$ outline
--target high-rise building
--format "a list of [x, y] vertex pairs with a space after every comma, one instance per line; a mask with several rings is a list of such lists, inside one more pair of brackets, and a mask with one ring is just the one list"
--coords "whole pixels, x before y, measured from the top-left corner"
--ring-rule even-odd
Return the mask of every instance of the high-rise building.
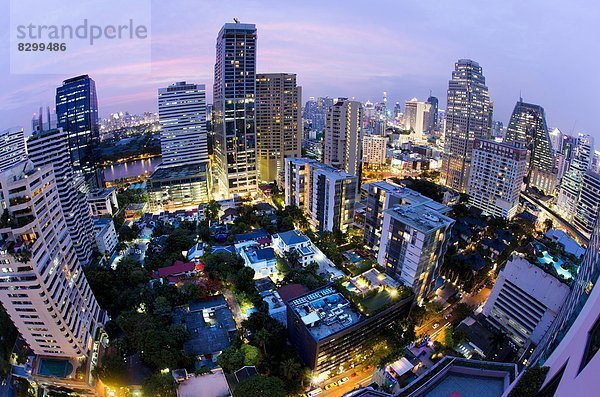
[[562, 145], [563, 135], [561, 131], [557, 128], [553, 128], [549, 133], [550, 140], [552, 145], [552, 149], [556, 152], [562, 152]]
[[435, 202], [426, 201], [420, 203], [395, 206], [384, 211], [380, 244], [377, 256], [377, 262], [390, 275], [412, 289], [416, 296], [417, 301], [420, 305], [433, 291], [446, 250], [449, 242], [451, 229], [455, 221], [437, 210], [440, 204]]
[[312, 227], [318, 231], [341, 231], [345, 232], [354, 220], [354, 209], [358, 186], [358, 177], [310, 159], [302, 158], [285, 158], [285, 205], [293, 205], [304, 211]]
[[14, 127], [0, 132], [0, 172], [27, 158], [25, 148], [24, 129], [20, 127]]
[[425, 139], [424, 132], [429, 131], [431, 122], [430, 119], [430, 114], [432, 105], [428, 102], [418, 101], [417, 98], [413, 98], [405, 102], [404, 127], [405, 130], [413, 130], [416, 134], [419, 140]]
[[515, 143], [519, 142], [524, 145], [528, 150], [530, 159], [527, 168], [527, 186], [539, 189], [547, 194], [552, 194], [556, 188], [558, 171], [556, 167], [555, 157], [546, 122], [544, 110], [541, 106], [524, 102], [520, 99], [516, 104], [510, 119], [507, 129], [505, 141], [509, 143]]
[[64, 80], [62, 85], [56, 89], [56, 106], [57, 126], [67, 133], [68, 137], [71, 161], [76, 177], [80, 179], [78, 183], [79, 188], [86, 193], [94, 189], [104, 187], [103, 174], [96, 163], [93, 150], [99, 139], [98, 112], [98, 106], [95, 83], [87, 74]]
[[350, 174], [360, 176], [361, 157], [361, 136], [362, 104], [356, 101], [352, 101], [345, 99], [340, 99], [334, 105], [330, 107], [328, 112], [325, 132], [323, 153], [324, 163], [331, 166], [345, 171]]
[[362, 141], [362, 162], [369, 165], [382, 165], [386, 163], [386, 156], [388, 137], [377, 135], [364, 135]]
[[256, 53], [257, 31], [254, 24], [234, 23], [226, 23], [219, 32], [216, 45], [216, 59], [214, 71], [213, 106], [214, 147], [215, 163], [214, 171], [218, 184], [217, 189], [221, 197], [241, 196], [254, 194], [257, 190], [255, 101], [256, 79]]
[[583, 177], [590, 167], [594, 144], [592, 136], [579, 134], [574, 147], [568, 169], [562, 178], [555, 208], [567, 221], [572, 221], [575, 215], [577, 204], [583, 183]]
[[301, 144], [303, 128], [301, 114], [301, 87], [296, 86], [296, 74], [278, 73], [271, 74], [258, 74], [256, 82], [256, 153], [258, 165], [259, 181], [272, 182], [276, 180], [284, 167], [284, 157], [301, 157]]
[[574, 226], [578, 228], [581, 232], [589, 238], [593, 230], [595, 220], [600, 209], [600, 174], [589, 169], [584, 175], [581, 191], [577, 203], [575, 216], [573, 222]]
[[447, 107], [445, 115], [445, 140], [440, 179], [443, 184], [459, 192], [466, 192], [470, 169], [471, 157], [474, 140], [478, 138], [487, 139], [490, 133], [490, 110], [491, 106], [488, 91], [482, 69], [478, 63], [467, 59], [462, 59], [456, 62], [447, 93]]
[[483, 313], [493, 326], [505, 331], [513, 343], [520, 348], [527, 347], [528, 343], [538, 344], [543, 337], [558, 314], [570, 290], [569, 286], [546, 271], [536, 264], [530, 262], [525, 254], [514, 253], [506, 265], [500, 272], [490, 295], [483, 309]]
[[94, 241], [94, 226], [87, 201], [85, 195], [76, 188], [73, 169], [71, 165], [68, 147], [68, 134], [61, 129], [37, 130], [27, 141], [27, 148], [30, 159], [36, 167], [42, 167], [51, 166], [53, 170], [61, 208], [70, 238], [80, 263], [86, 266], [91, 260]]
[[3, 237], [0, 255], [3, 264], [0, 279], [0, 301], [23, 338], [36, 355], [64, 359], [82, 359], [92, 352], [97, 332], [105, 320], [105, 314], [99, 306], [88, 284], [72, 244], [61, 208], [54, 174], [50, 165], [36, 168], [31, 161], [24, 161], [0, 173], [0, 185], [4, 210], [1, 227]]
[[509, 219], [516, 215], [519, 204], [519, 197], [526, 173], [527, 159], [527, 149], [510, 144], [497, 142], [489, 140], [476, 139], [474, 143], [468, 186], [467, 191], [471, 205], [482, 210], [484, 214], [496, 216]]
[[431, 132], [438, 127], [438, 117], [439, 103], [438, 98], [430, 95], [428, 99], [427, 98], [427, 103], [431, 105], [428, 114], [428, 123], [425, 129], [427, 132]]
[[362, 188], [365, 192], [367, 198], [365, 212], [364, 241], [366, 246], [370, 248], [373, 252], [377, 253], [379, 249], [383, 225], [384, 211], [398, 205], [429, 203], [428, 206], [443, 214], [451, 210], [450, 208], [401, 185], [385, 181], [379, 181], [366, 184], [363, 184]]
[[167, 87], [158, 89], [158, 108], [161, 127], [161, 134], [160, 138], [162, 159], [161, 166], [166, 167], [193, 164], [208, 163], [208, 139], [206, 125], [206, 98], [204, 85], [182, 82], [178, 82]]

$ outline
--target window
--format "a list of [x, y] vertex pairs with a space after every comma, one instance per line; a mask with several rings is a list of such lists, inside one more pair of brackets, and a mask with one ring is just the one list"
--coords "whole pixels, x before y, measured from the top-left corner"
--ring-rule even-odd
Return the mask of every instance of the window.
[[600, 349], [600, 318], [598, 318], [588, 334], [587, 343], [582, 360], [578, 373], [582, 371]]

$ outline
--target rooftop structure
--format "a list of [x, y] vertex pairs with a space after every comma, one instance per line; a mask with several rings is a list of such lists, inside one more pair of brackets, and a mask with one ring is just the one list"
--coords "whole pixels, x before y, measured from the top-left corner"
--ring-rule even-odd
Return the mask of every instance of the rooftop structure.
[[261, 238], [270, 237], [268, 233], [264, 230], [264, 229], [260, 228], [259, 229], [255, 229], [247, 233], [240, 234], [236, 234], [235, 237], [235, 241], [238, 243], [247, 241], [251, 240], [255, 240], [255, 241]]

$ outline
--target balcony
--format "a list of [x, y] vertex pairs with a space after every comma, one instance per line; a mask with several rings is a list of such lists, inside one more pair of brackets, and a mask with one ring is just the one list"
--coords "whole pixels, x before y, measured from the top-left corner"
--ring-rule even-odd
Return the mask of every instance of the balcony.
[[9, 201], [10, 205], [13, 206], [21, 204], [27, 203], [32, 199], [28, 196], [15, 196], [17, 197], [10, 198]]

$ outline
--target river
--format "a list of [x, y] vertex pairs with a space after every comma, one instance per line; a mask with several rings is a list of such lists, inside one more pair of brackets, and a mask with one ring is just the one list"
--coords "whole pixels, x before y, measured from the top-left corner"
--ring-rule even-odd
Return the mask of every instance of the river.
[[103, 168], [104, 177], [106, 181], [111, 181], [122, 178], [136, 177], [145, 173], [148, 177], [152, 173], [157, 165], [160, 164], [161, 157], [155, 157], [153, 158], [114, 164]]

